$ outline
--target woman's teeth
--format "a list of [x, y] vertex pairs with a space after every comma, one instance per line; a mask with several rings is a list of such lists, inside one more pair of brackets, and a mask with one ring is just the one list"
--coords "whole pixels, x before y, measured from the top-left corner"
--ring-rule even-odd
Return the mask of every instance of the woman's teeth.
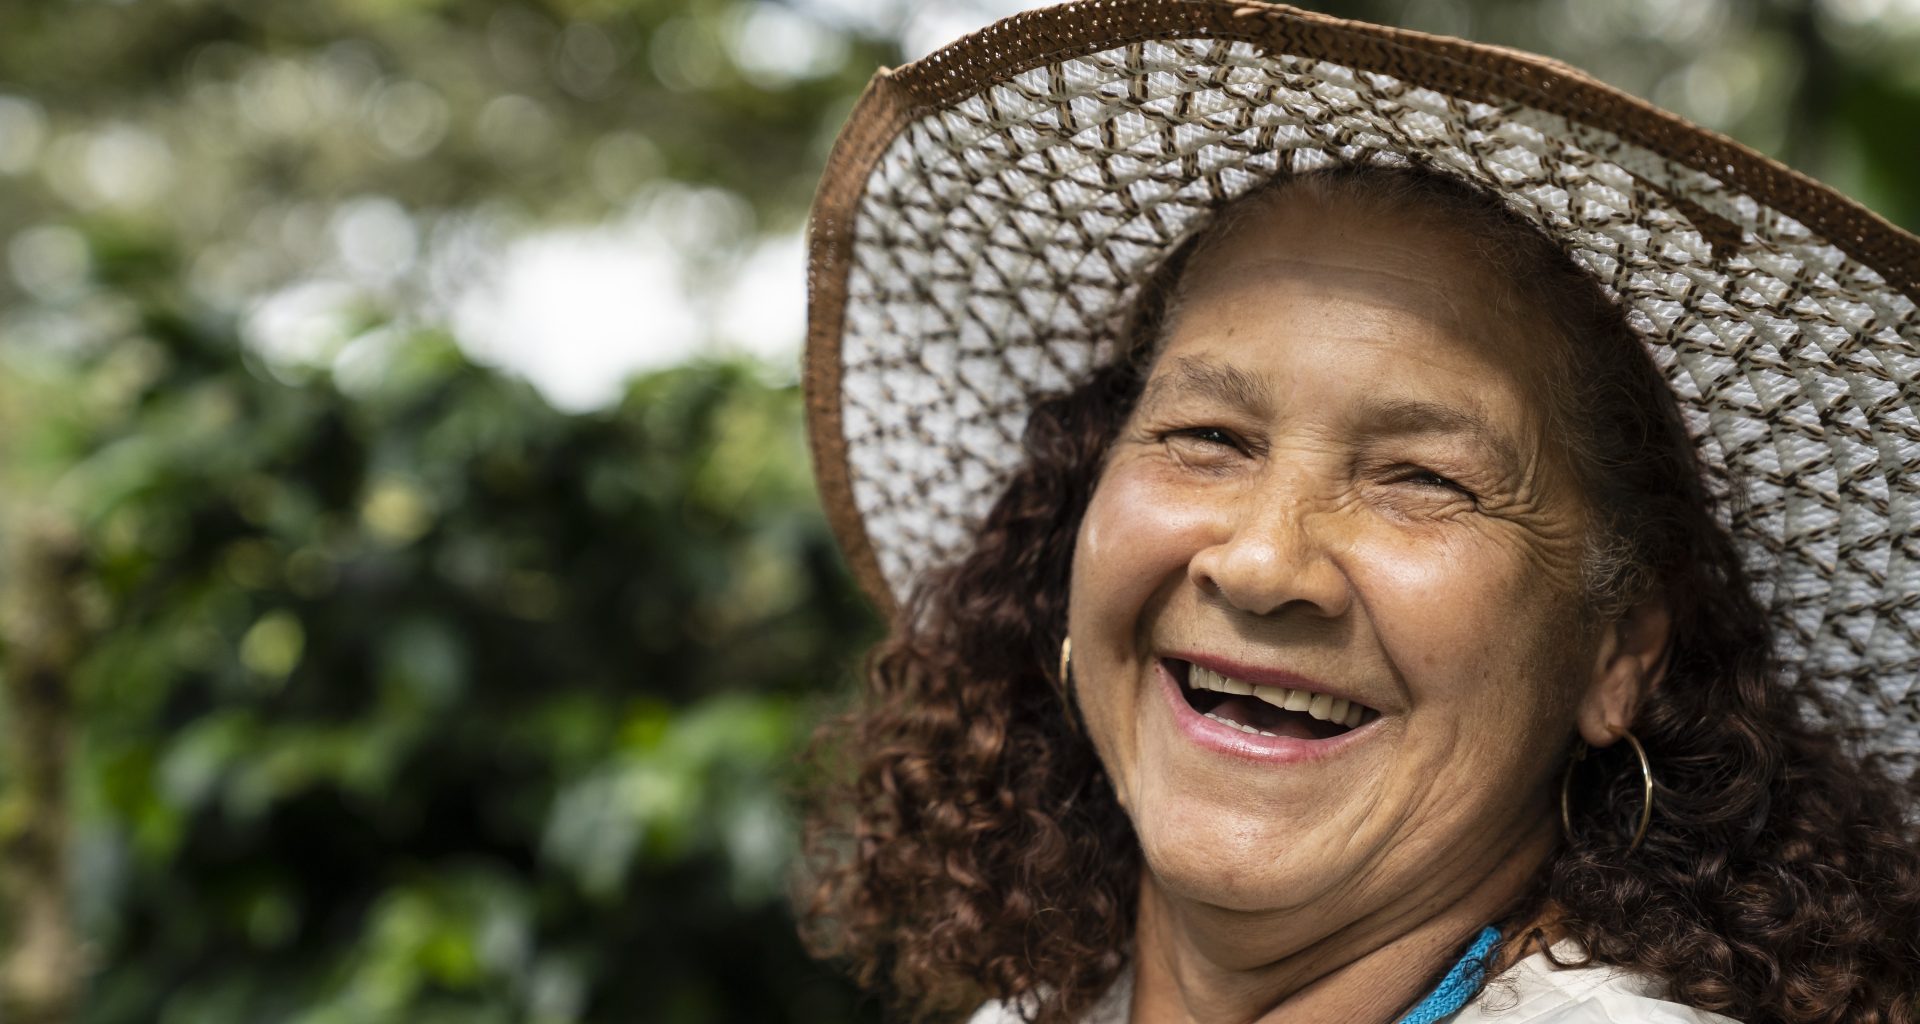
[[1239, 723], [1211, 712], [1204, 712], [1203, 716], [1247, 733], [1277, 738], [1277, 734], [1264, 730], [1258, 730], [1252, 726]]
[[[1303, 712], [1318, 720], [1335, 722], [1351, 728], [1361, 724], [1367, 710], [1364, 706], [1324, 694], [1297, 689], [1251, 684], [1230, 678], [1196, 664], [1190, 664], [1188, 682], [1190, 688], [1254, 697], [1283, 710]], [[1209, 717], [1249, 732], [1274, 735], [1207, 712]]]

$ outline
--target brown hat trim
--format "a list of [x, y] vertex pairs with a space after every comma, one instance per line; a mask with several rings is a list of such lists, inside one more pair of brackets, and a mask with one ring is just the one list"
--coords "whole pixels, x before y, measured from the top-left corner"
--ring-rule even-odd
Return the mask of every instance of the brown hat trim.
[[[841, 413], [841, 351], [855, 213], [874, 165], [899, 132], [915, 119], [1035, 67], [1128, 44], [1162, 39], [1207, 37], [1244, 41], [1276, 52], [1316, 57], [1481, 102], [1518, 104], [1586, 124], [1674, 162], [1704, 173], [1799, 221], [1920, 303], [1920, 239], [1833, 190], [1743, 145], [1591, 78], [1566, 64], [1520, 51], [1354, 21], [1254, 0], [1087, 0], [1016, 14], [903, 67], [878, 72], [861, 95], [830, 155], [810, 217], [809, 325], [803, 382], [816, 475], [827, 517], [857, 580], [888, 620], [899, 604], [880, 567], [852, 492]], [[1717, 247], [1738, 241], [1741, 229], [1704, 209], [1691, 196], [1666, 195]]]
[[852, 492], [842, 420], [842, 338], [856, 209], [874, 163], [915, 114], [911, 101], [898, 86], [891, 71], [883, 68], [867, 85], [831, 151], [809, 219], [808, 331], [802, 381], [817, 486], [830, 524], [855, 577], [886, 619], [892, 620], [897, 602], [881, 569]]

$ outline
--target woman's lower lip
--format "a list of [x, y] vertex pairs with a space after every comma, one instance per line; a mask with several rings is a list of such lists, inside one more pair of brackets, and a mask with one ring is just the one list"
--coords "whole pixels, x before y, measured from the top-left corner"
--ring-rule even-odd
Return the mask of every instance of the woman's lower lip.
[[1155, 671], [1160, 689], [1170, 710], [1175, 727], [1191, 741], [1202, 747], [1228, 755], [1265, 764], [1303, 763], [1336, 755], [1373, 733], [1377, 718], [1339, 735], [1323, 739], [1310, 739], [1247, 733], [1234, 726], [1206, 717], [1187, 703], [1180, 683], [1164, 659], [1155, 659]]

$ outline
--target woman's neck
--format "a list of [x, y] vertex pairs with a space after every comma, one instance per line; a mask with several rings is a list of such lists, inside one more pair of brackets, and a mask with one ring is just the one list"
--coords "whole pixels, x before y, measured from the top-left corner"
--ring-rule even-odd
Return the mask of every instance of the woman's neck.
[[1297, 1024], [1338, 1021], [1344, 1024], [1391, 1024], [1419, 998], [1480, 930], [1508, 911], [1525, 892], [1553, 846], [1550, 831], [1523, 840], [1489, 871], [1330, 930], [1312, 908], [1270, 914], [1235, 911], [1172, 896], [1144, 872], [1136, 929], [1135, 972], [1130, 1024]]

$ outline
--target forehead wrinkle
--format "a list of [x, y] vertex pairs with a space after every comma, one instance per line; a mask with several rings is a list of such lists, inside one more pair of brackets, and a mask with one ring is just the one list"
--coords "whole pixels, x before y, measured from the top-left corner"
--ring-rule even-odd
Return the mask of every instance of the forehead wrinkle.
[[1334, 249], [1320, 250], [1310, 259], [1284, 252], [1234, 258], [1225, 266], [1209, 266], [1205, 275], [1190, 272], [1183, 283], [1193, 288], [1204, 283], [1230, 286], [1244, 282], [1264, 283], [1275, 280], [1288, 280], [1332, 294], [1361, 296], [1369, 303], [1388, 307], [1431, 321], [1451, 323], [1464, 319], [1459, 282], [1448, 280], [1446, 275], [1473, 274], [1475, 284], [1491, 288], [1493, 282], [1477, 280], [1479, 268], [1470, 262], [1446, 263], [1443, 270], [1433, 259], [1449, 253], [1436, 244], [1434, 251], [1411, 255], [1397, 247], [1361, 246], [1358, 240], [1347, 243], [1362, 251], [1349, 253]]
[[[1247, 287], [1262, 288], [1275, 281], [1286, 281], [1324, 296], [1337, 296], [1378, 310], [1395, 312], [1456, 333], [1472, 333], [1489, 315], [1504, 319], [1503, 307], [1513, 304], [1509, 285], [1472, 254], [1459, 237], [1430, 225], [1393, 220], [1396, 242], [1387, 245], [1360, 232], [1340, 230], [1349, 223], [1360, 227], [1376, 222], [1358, 211], [1334, 209], [1302, 210], [1282, 205], [1251, 215], [1267, 218], [1270, 223], [1250, 224], [1244, 219], [1230, 223], [1193, 258], [1179, 278], [1166, 322], [1173, 323], [1196, 292], [1224, 293]], [[1313, 233], [1337, 236], [1336, 244], [1314, 246], [1309, 254], [1294, 251], [1292, 238]], [[1294, 223], [1302, 216], [1309, 218], [1308, 232]]]

